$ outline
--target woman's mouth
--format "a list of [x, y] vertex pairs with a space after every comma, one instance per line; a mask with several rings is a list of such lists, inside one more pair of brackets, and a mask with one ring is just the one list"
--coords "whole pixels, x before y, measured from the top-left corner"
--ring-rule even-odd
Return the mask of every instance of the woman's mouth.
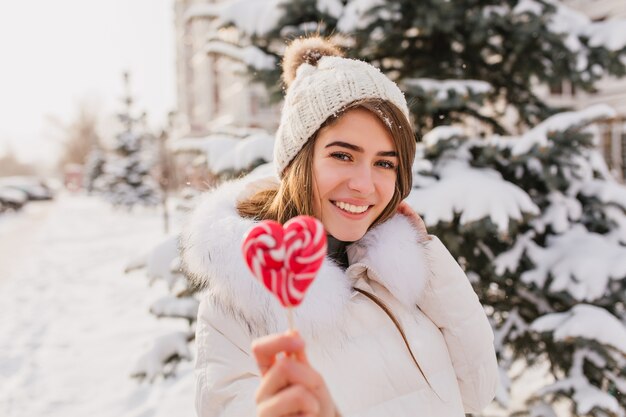
[[356, 205], [350, 204], [340, 201], [330, 201], [338, 208], [344, 212], [355, 215], [358, 215], [366, 212], [371, 206], [369, 205]]

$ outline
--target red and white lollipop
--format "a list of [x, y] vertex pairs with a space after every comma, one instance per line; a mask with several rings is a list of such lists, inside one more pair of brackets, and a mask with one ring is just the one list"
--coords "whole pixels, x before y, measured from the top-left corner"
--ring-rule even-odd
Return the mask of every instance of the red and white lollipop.
[[327, 245], [324, 227], [319, 220], [309, 216], [298, 216], [285, 223], [284, 227], [274, 221], [268, 220], [258, 223], [247, 232], [242, 245], [243, 254], [247, 264], [253, 274], [269, 291], [275, 295], [283, 306], [289, 309], [297, 306], [303, 301], [306, 291], [313, 281], [325, 257]]

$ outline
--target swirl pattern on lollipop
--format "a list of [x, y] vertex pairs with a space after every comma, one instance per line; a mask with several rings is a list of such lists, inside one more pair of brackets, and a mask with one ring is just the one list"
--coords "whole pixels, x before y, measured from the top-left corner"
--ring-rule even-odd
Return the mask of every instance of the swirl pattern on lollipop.
[[249, 230], [243, 242], [242, 249], [246, 262], [254, 275], [266, 288], [276, 296], [284, 307], [294, 307], [300, 304], [304, 298], [305, 293], [315, 277], [324, 260], [327, 245], [325, 232], [322, 224], [315, 218], [308, 216], [298, 216], [285, 223], [284, 228], [278, 223], [268, 220], [259, 223]]

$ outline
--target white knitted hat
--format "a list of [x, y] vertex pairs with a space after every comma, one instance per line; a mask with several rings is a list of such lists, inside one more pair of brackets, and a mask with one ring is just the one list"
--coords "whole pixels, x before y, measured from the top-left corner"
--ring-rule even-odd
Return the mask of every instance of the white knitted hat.
[[[274, 148], [274, 161], [279, 177], [282, 177], [285, 169], [309, 139], [329, 117], [335, 115], [353, 102], [365, 99], [380, 99], [390, 102], [400, 109], [409, 120], [409, 113], [405, 97], [397, 85], [383, 74], [380, 70], [365, 62], [331, 55], [340, 53], [335, 46], [320, 38], [315, 37], [295, 40], [286, 50], [283, 65], [285, 73], [283, 76], [289, 86], [286, 95]], [[295, 70], [295, 76], [288, 73]]]

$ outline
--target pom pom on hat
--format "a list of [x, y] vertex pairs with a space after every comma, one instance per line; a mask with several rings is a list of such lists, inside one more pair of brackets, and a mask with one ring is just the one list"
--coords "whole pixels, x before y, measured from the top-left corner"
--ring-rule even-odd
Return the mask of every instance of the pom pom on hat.
[[284, 53], [282, 64], [283, 71], [282, 78], [284, 83], [289, 87], [296, 77], [298, 68], [304, 63], [314, 66], [316, 66], [319, 60], [324, 56], [332, 56], [343, 57], [342, 51], [330, 41], [319, 36], [304, 38], [298, 38], [289, 44]]

